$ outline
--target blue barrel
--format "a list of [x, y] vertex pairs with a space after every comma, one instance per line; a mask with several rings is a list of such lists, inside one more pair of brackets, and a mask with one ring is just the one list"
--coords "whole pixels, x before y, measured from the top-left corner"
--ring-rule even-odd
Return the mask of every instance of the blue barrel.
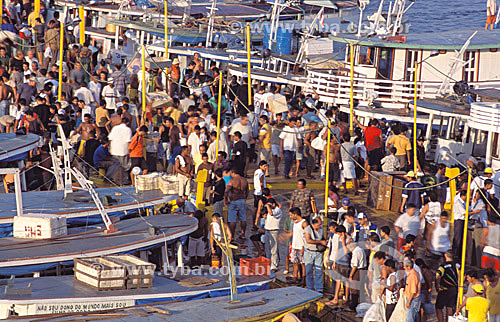
[[[281, 55], [292, 55], [292, 30], [282, 28], [278, 27], [276, 38], [276, 42], [274, 43], [271, 49], [272, 52]], [[269, 41], [269, 35], [271, 31], [271, 26], [265, 26], [264, 31], [264, 38], [263, 43], [264, 49], [268, 49]]]

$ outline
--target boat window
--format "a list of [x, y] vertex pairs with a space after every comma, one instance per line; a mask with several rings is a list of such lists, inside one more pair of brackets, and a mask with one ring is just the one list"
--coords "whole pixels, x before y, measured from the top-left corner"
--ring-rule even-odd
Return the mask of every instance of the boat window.
[[391, 79], [392, 75], [392, 68], [394, 49], [386, 48], [380, 48], [379, 52], [378, 67], [378, 73], [377, 78], [387, 79]]
[[405, 80], [408, 81], [414, 81], [415, 70], [415, 66], [418, 60], [418, 51], [414, 50], [407, 50], [406, 60], [405, 71]]
[[485, 131], [479, 131], [478, 129], [477, 133], [478, 132], [475, 138], [472, 151], [472, 156], [477, 157], [484, 157], [486, 153], [486, 146], [487, 132]]
[[494, 133], [493, 137], [492, 148], [492, 157], [498, 159], [499, 157], [499, 152], [500, 148], [499, 143], [499, 133]]
[[363, 46], [359, 46], [359, 53], [358, 64], [367, 65], [373, 65], [376, 63], [374, 62], [375, 56], [375, 48]]
[[464, 54], [464, 62], [468, 62], [463, 68], [463, 79], [467, 82], [474, 82], [477, 80], [476, 69], [477, 71], [478, 57], [478, 51], [466, 51]]

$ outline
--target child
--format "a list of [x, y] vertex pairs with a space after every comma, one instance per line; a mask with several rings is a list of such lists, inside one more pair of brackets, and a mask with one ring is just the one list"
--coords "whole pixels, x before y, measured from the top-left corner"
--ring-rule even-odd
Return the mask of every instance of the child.
[[400, 164], [398, 159], [396, 158], [395, 154], [397, 150], [395, 147], [391, 147], [390, 150], [390, 154], [389, 156], [385, 156], [381, 161], [382, 167], [383, 172], [389, 172], [396, 171], [400, 168]]
[[262, 208], [261, 210], [259, 223], [258, 228], [258, 230], [256, 234], [250, 236], [250, 239], [257, 250], [258, 254], [257, 255], [258, 257], [265, 256], [264, 245], [264, 240], [265, 228], [264, 230], [265, 223], [267, 216], [267, 210], [266, 208]]
[[[211, 253], [221, 259], [222, 255], [222, 251], [220, 247], [215, 240], [222, 244], [224, 240], [223, 233], [221, 227], [221, 215], [218, 213], [214, 213], [212, 216], [212, 221], [210, 225], [210, 233], [209, 231], [210, 238], [209, 238], [211, 249]], [[224, 227], [227, 240], [229, 242], [233, 239], [228, 225], [224, 223]]]
[[409, 251], [415, 252], [415, 244], [416, 236], [411, 234], [408, 234], [405, 239], [405, 244], [401, 246], [403, 247], [401, 249], [402, 253], [406, 253], [404, 252]]

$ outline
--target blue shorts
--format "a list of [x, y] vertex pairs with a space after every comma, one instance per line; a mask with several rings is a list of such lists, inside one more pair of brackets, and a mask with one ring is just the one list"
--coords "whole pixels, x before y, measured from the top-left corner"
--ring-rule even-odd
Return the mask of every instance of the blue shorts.
[[240, 200], [231, 201], [227, 207], [228, 211], [228, 222], [231, 223], [241, 221], [246, 221], [246, 200], [244, 199], [238, 199]]

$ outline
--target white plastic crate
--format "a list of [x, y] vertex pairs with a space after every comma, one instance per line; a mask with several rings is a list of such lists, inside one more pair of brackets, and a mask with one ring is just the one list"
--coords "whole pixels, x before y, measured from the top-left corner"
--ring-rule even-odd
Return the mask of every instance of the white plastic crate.
[[44, 239], [67, 235], [67, 225], [65, 216], [50, 214], [35, 214], [30, 213], [20, 216], [15, 216], [13, 222], [13, 234], [15, 238], [38, 239]]
[[159, 178], [159, 187], [162, 192], [167, 195], [177, 195], [178, 193], [178, 180], [176, 176], [171, 175], [169, 176], [164, 175]]
[[139, 191], [143, 191], [159, 189], [159, 174], [156, 172], [144, 175], [137, 175], [135, 181], [136, 186]]

